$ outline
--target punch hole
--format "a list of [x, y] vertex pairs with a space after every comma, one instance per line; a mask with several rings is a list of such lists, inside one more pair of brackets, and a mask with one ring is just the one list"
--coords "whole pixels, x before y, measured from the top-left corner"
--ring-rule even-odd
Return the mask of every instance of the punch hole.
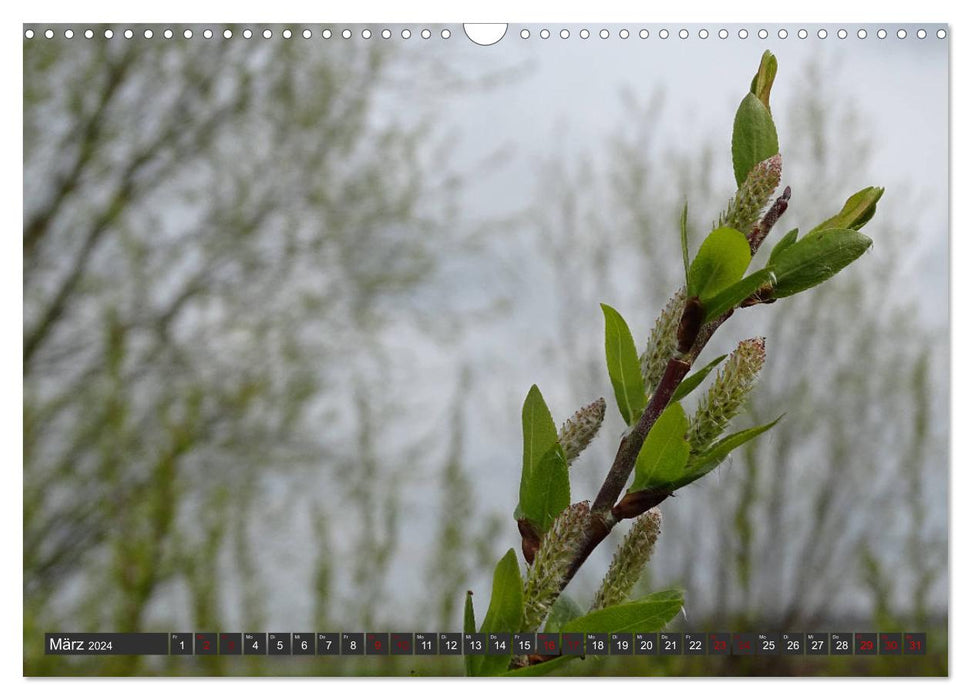
[[701, 29], [698, 33], [699, 38], [704, 40], [708, 38], [709, 37], [709, 33], [707, 29]]
[[788, 33], [786, 29], [781, 29], [778, 31], [778, 35], [779, 39], [785, 39], [788, 37]]
[[24, 35], [26, 39], [32, 39], [34, 36], [34, 31], [31, 29], [26, 29]]
[[106, 29], [104, 32], [104, 37], [107, 39], [111, 39], [114, 35], [113, 31], [110, 29]]
[[540, 33], [540, 37], [543, 39], [548, 39], [551, 35], [549, 30], [547, 29], [542, 29]]
[[505, 36], [508, 26], [507, 24], [493, 23], [471, 23], [462, 25], [466, 35], [473, 43], [482, 46], [488, 46], [496, 44]]
[[817, 33], [818, 38], [821, 39], [826, 39], [828, 35], [827, 31], [824, 29], [819, 29]]
[[[626, 40], [630, 35], [630, 33], [628, 29], [625, 28], [620, 30], [619, 35], [621, 39], [625, 39]], [[666, 30], [661, 30], [664, 31]]]
[[887, 31], [884, 29], [879, 29], [877, 32], [877, 37], [880, 39], [885, 39], [887, 36]]
[[798, 38], [801, 39], [806, 39], [808, 36], [808, 31], [805, 29], [800, 29], [797, 33]]
[[530, 34], [529, 30], [524, 28], [525, 29], [522, 29], [520, 33], [520, 37], [524, 40], [529, 38]]
[[947, 33], [945, 29], [939, 29], [936, 34], [939, 39], [943, 39], [947, 37]]
[[719, 30], [718, 34], [719, 38], [724, 40], [728, 38], [729, 34], [728, 30], [723, 28], [724, 29]]
[[74, 31], [70, 29], [66, 29], [64, 33], [64, 37], [67, 39], [72, 39], [74, 36]]
[[667, 39], [669, 36], [669, 31], [666, 29], [661, 29], [658, 34], [661, 39]]
[[560, 38], [563, 39], [568, 39], [570, 36], [570, 31], [566, 29], [562, 29], [560, 32]]
[[927, 34], [925, 29], [919, 29], [916, 33], [916, 35], [918, 39], [925, 39]]
[[748, 37], [748, 31], [744, 28], [739, 30], [738, 35], [740, 39], [747, 39]]
[[649, 32], [646, 28], [639, 30], [639, 35], [641, 39], [647, 39], [649, 36]]
[[163, 32], [163, 37], [166, 39], [171, 39], [174, 35], [172, 30], [170, 29], [165, 29]]
[[362, 30], [361, 34], [362, 38], [366, 39], [366, 40], [371, 38], [372, 34], [371, 30], [366, 28]]
[[590, 34], [589, 30], [585, 28], [579, 32], [579, 35], [581, 39], [585, 39], [589, 38]]
[[842, 40], [846, 38], [848, 34], [846, 30], [844, 29], [839, 29], [837, 32], [837, 37]]
[[761, 39], [767, 39], [768, 35], [768, 31], [767, 30], [763, 28], [758, 31], [758, 37]]
[[193, 33], [191, 29], [185, 29], [183, 33], [183, 37], [186, 39], [191, 39], [193, 35]]

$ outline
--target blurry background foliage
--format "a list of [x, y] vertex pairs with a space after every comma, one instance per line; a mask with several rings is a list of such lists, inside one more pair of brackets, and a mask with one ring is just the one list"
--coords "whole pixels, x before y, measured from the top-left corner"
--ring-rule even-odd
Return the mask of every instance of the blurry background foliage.
[[[662, 110], [679, 111], [678, 95], [621, 93], [623, 119], [580, 153], [552, 151], [536, 171], [530, 209], [488, 216], [488, 203], [466, 206], [472, 183], [511, 156], [458, 166], [452, 146], [475, 135], [442, 124], [435, 112], [468, 91], [521, 80], [522, 72], [459, 64], [445, 51], [410, 52], [392, 43], [345, 41], [336, 50], [294, 41], [32, 41], [24, 49], [24, 661], [26, 674], [462, 674], [461, 658], [328, 659], [55, 657], [42, 654], [44, 631], [304, 630], [458, 631], [466, 588], [486, 603], [491, 562], [518, 540], [508, 497], [481, 487], [483, 475], [500, 470], [518, 480], [518, 404], [535, 367], [515, 366], [517, 346], [536, 345], [560, 385], [549, 392], [555, 419], [605, 393], [600, 300], [624, 309], [639, 343], [681, 274], [677, 219], [686, 196], [696, 245], [735, 189], [711, 164], [729, 160], [725, 134], [674, 146], [655, 126]], [[767, 336], [768, 361], [751, 405], [753, 425], [787, 414], [767, 439], [751, 443], [711, 478], [664, 506], [664, 528], [642, 590], [677, 584], [686, 588], [688, 630], [927, 630], [931, 656], [914, 659], [587, 659], [572, 673], [946, 673], [947, 615], [946, 327], [919, 314], [913, 270], [899, 262], [920, 225], [920, 191], [887, 181], [871, 254], [814, 292], [729, 321], [726, 337]], [[856, 103], [825, 99], [826, 61], [798, 68], [780, 56], [780, 77], [806, 86], [776, 113], [792, 205], [777, 230], [820, 218], [867, 181], [862, 174], [873, 148]], [[534, 277], [553, 280], [549, 331], [524, 337], [509, 293]], [[613, 440], [601, 439], [573, 469], [591, 496], [611, 460]], [[507, 357], [475, 352], [477, 337], [506, 337]], [[598, 581], [580, 574], [571, 589], [588, 597]], [[620, 435], [620, 418], [609, 413], [604, 435]], [[504, 250], [542, 250], [526, 260]]]

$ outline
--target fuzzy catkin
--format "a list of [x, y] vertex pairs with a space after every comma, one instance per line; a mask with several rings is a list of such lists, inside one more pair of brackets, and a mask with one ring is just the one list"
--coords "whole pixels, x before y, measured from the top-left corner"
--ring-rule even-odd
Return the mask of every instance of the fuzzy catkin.
[[707, 449], [722, 433], [730, 421], [739, 411], [752, 388], [765, 361], [765, 339], [760, 337], [741, 341], [719, 372], [713, 384], [700, 402], [691, 422], [686, 436], [693, 454], [697, 454]]
[[777, 154], [755, 165], [730, 202], [725, 212], [720, 217], [716, 227], [729, 226], [747, 235], [758, 221], [761, 214], [781, 181], [782, 163], [781, 155]]
[[614, 556], [610, 566], [596, 595], [590, 611], [594, 611], [622, 603], [626, 600], [650, 558], [660, 532], [661, 522], [661, 512], [656, 508], [652, 508], [637, 519]]
[[678, 345], [677, 333], [685, 303], [685, 290], [681, 287], [667, 303], [658, 317], [652, 330], [645, 350], [640, 358], [641, 370], [648, 396], [653, 392], [660, 381], [670, 358], [676, 353]]
[[596, 401], [580, 409], [568, 420], [561, 427], [558, 437], [558, 441], [564, 451], [567, 463], [570, 466], [589, 444], [596, 435], [604, 419], [606, 407], [605, 399], [601, 398]]
[[571, 505], [557, 516], [549, 530], [543, 537], [542, 542], [527, 576], [524, 587], [524, 631], [536, 631], [546, 618], [561, 591], [561, 585], [577, 552], [582, 544], [590, 515], [589, 502], [585, 501]]

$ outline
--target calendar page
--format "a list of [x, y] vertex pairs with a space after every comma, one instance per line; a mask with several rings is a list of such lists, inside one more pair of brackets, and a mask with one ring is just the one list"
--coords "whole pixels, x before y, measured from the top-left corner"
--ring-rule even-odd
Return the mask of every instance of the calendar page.
[[949, 25], [942, 23], [115, 24], [23, 23], [23, 673], [27, 676], [414, 676], [437, 677], [792, 676], [948, 676], [950, 367], [949, 242]]

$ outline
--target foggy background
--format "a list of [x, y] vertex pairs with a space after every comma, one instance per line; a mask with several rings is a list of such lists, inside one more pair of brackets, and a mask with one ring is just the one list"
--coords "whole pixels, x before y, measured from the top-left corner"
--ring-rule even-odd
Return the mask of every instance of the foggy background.
[[[475, 47], [457, 26], [391, 37], [332, 34], [255, 35], [214, 36], [162, 37], [163, 26], [134, 26], [135, 37], [84, 37], [64, 38], [61, 24], [55, 37], [24, 40], [24, 636], [26, 672], [193, 672], [182, 660], [44, 658], [39, 647], [43, 631], [408, 631], [458, 631], [464, 590], [485, 610], [495, 560], [520, 542], [513, 518], [521, 465], [520, 405], [531, 383], [539, 384], [558, 424], [599, 395], [608, 398], [608, 418], [597, 440], [571, 470], [573, 500], [593, 498], [623, 432], [604, 365], [601, 301], [624, 313], [640, 351], [658, 311], [682, 277], [677, 221], [686, 198], [693, 252], [735, 191], [729, 149], [733, 116], [766, 47], [780, 60], [771, 100], [792, 204], [772, 238], [796, 226], [806, 232], [868, 184], [887, 187], [867, 232], [873, 250], [828, 283], [794, 299], [736, 314], [716, 335], [702, 363], [754, 335], [766, 335], [767, 361], [760, 384], [736, 429], [786, 416], [772, 431], [663, 505], [664, 528], [640, 591], [678, 584], [686, 590], [686, 630], [929, 631], [938, 650], [947, 648], [948, 41], [893, 24], [886, 39], [817, 32], [739, 36], [735, 25], [725, 40], [687, 24], [690, 37], [629, 34], [579, 38], [580, 26], [553, 26], [513, 25], [495, 47]], [[592, 555], [567, 591], [584, 604], [590, 601], [622, 528]], [[304, 673], [278, 663], [241, 667], [212, 656], [198, 661], [205, 673]], [[314, 673], [407, 672], [416, 662], [392, 658], [375, 667], [319, 665]], [[461, 664], [440, 658], [429, 673], [461, 673]]]

